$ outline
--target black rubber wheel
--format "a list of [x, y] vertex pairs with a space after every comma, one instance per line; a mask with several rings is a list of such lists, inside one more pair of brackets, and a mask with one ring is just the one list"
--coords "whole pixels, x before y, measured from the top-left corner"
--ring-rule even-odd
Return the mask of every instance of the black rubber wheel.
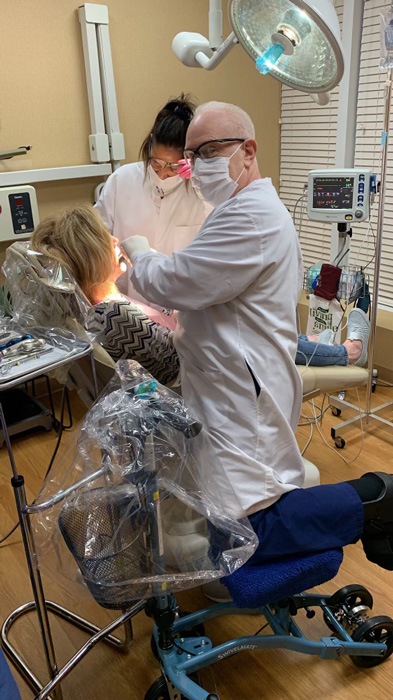
[[170, 698], [165, 679], [163, 676], [160, 676], [150, 687], [145, 695], [144, 700], [170, 700]]
[[331, 412], [333, 416], [339, 417], [340, 416], [342, 412], [340, 408], [333, 406], [331, 408]]
[[346, 443], [344, 439], [342, 437], [338, 436], [335, 439], [335, 444], [336, 448], [341, 449], [343, 449], [344, 448]]
[[[143, 700], [170, 700], [169, 692], [167, 686], [166, 679], [161, 675], [150, 687], [145, 696]], [[179, 691], [175, 691], [175, 700], [187, 700]], [[189, 677], [193, 680], [198, 683], [198, 674], [193, 674]], [[218, 700], [217, 696], [212, 696], [212, 698], [216, 698]]]
[[[342, 588], [337, 591], [329, 598], [328, 607], [331, 609], [333, 613], [340, 608], [343, 604], [352, 609], [360, 605], [365, 605], [371, 610], [373, 607], [373, 598], [371, 593], [363, 586], [359, 584], [352, 584]], [[326, 625], [331, 631], [336, 632], [335, 628], [324, 613], [323, 617]]]
[[345, 604], [352, 608], [362, 604], [367, 606], [368, 608], [372, 609], [373, 605], [373, 599], [372, 595], [365, 587], [360, 584], [352, 584], [343, 587], [337, 591], [329, 598], [328, 607], [331, 608]]
[[383, 643], [387, 645], [387, 651], [381, 656], [350, 656], [353, 662], [357, 667], [370, 668], [379, 665], [385, 661], [393, 652], [393, 620], [387, 616], [377, 616], [367, 620], [356, 629], [351, 635], [354, 642], [364, 642]]
[[[171, 700], [170, 697], [165, 678], [161, 675], [150, 687], [145, 696], [144, 700]], [[180, 691], [176, 691], [174, 696], [175, 700], [186, 700], [183, 695], [181, 695]]]

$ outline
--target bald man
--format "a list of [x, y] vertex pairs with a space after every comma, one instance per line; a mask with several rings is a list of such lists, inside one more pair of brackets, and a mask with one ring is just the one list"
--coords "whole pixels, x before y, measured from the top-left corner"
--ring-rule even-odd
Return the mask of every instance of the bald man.
[[[364, 533], [363, 481], [360, 490], [352, 483], [301, 489], [304, 477], [302, 458], [294, 436], [302, 400], [301, 381], [294, 362], [297, 347], [296, 308], [302, 275], [302, 262], [298, 239], [290, 214], [280, 200], [269, 178], [261, 178], [256, 159], [257, 146], [253, 122], [244, 111], [234, 105], [212, 102], [198, 108], [187, 132], [185, 156], [192, 162], [191, 182], [204, 199], [215, 207], [190, 245], [170, 258], [152, 251], [144, 237], [132, 237], [122, 243], [133, 262], [131, 279], [138, 292], [155, 304], [179, 310], [175, 344], [180, 359], [182, 393], [186, 404], [205, 426], [207, 451], [202, 458], [209, 471], [206, 487], [233, 516], [248, 516], [259, 537], [258, 561], [336, 547], [355, 541]], [[386, 497], [393, 513], [393, 480], [388, 475], [366, 477], [373, 502], [386, 504]], [[369, 510], [369, 519], [377, 516]]]

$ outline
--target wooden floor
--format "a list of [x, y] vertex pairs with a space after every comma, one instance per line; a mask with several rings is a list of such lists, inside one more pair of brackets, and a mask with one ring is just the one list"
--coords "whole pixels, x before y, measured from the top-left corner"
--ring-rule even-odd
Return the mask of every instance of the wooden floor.
[[[283, 700], [301, 700], [312, 697], [321, 700], [378, 700], [392, 697], [393, 657], [385, 664], [370, 670], [360, 670], [347, 658], [335, 661], [326, 661], [280, 650], [243, 653], [223, 661], [204, 673], [204, 686], [212, 692], [218, 692], [221, 700]], [[150, 651], [151, 621], [140, 613], [134, 621], [135, 640], [129, 653], [124, 656], [101, 643], [63, 683], [64, 700], [91, 700], [98, 697], [103, 700], [143, 700], [145, 692], [159, 674], [158, 666]], [[393, 434], [374, 423], [366, 430], [363, 451], [353, 464], [347, 464], [324, 443], [316, 430], [306, 456], [319, 467], [324, 484], [358, 477], [367, 470], [393, 470]], [[346, 548], [344, 562], [336, 579], [320, 587], [330, 593], [348, 583], [362, 583], [373, 593], [375, 614], [393, 615], [392, 587], [393, 575], [369, 563], [364, 556], [361, 545], [352, 545]], [[0, 548], [0, 617], [1, 621], [14, 608], [32, 598], [19, 531]], [[55, 442], [55, 433], [34, 432], [12, 439], [18, 470], [26, 477], [27, 495], [30, 500], [37, 494]], [[80, 594], [80, 587], [62, 578], [54, 570], [53, 575], [44, 577], [47, 597], [65, 605], [100, 624], [111, 619], [111, 615], [99, 607], [87, 594]], [[31, 615], [16, 623], [12, 637], [18, 647], [42, 680], [47, 678], [35, 617]], [[235, 636], [254, 633], [264, 622], [250, 616], [233, 616], [206, 624], [207, 632], [216, 643]], [[4, 448], [0, 452], [0, 534], [4, 534], [15, 521], [15, 508], [10, 483], [10, 467]], [[87, 638], [83, 633], [54, 618], [53, 631], [59, 664], [63, 664]], [[78, 432], [78, 423], [83, 415], [83, 408], [77, 398], [73, 396], [75, 427], [64, 435], [59, 459], [69, 463]], [[198, 588], [180, 594], [178, 598], [183, 609], [194, 610], [209, 604]], [[347, 447], [339, 453], [349, 459], [357, 455], [360, 443], [360, 429], [356, 428], [346, 435]], [[320, 618], [306, 621], [305, 628], [317, 635], [329, 634]], [[342, 419], [333, 418], [328, 410], [321, 431], [330, 445], [330, 427]], [[393, 397], [393, 389], [379, 389], [373, 400], [379, 404]], [[23, 700], [31, 699], [34, 695], [15, 672]], [[307, 426], [298, 430], [300, 446], [304, 445], [310, 432]], [[385, 416], [393, 420], [392, 409]], [[357, 400], [354, 392], [349, 398]], [[304, 413], [310, 410], [304, 405]]]

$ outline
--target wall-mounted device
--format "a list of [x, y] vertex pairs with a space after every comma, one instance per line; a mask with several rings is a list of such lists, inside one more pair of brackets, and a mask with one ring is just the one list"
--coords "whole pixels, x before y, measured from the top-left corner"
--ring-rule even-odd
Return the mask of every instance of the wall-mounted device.
[[27, 185], [22, 186], [4, 187], [0, 187], [0, 241], [12, 241], [29, 238], [34, 229], [39, 222], [38, 208], [36, 194], [34, 187]]
[[338, 169], [316, 170], [310, 171], [308, 177], [307, 210], [308, 217], [313, 220], [336, 223], [346, 223], [366, 221], [369, 217], [370, 209], [370, 198], [376, 191], [376, 176], [368, 169], [353, 168], [355, 169]]

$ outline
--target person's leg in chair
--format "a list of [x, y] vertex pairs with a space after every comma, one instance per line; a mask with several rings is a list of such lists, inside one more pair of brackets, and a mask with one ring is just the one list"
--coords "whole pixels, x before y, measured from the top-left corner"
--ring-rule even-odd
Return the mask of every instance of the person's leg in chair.
[[342, 345], [334, 345], [334, 331], [326, 330], [319, 335], [298, 335], [298, 344], [296, 358], [296, 365], [325, 366], [337, 365], [344, 366], [353, 364], [359, 366], [365, 365], [367, 360], [367, 349], [370, 330], [370, 323], [366, 314], [359, 308], [353, 308], [348, 316], [347, 338]]

